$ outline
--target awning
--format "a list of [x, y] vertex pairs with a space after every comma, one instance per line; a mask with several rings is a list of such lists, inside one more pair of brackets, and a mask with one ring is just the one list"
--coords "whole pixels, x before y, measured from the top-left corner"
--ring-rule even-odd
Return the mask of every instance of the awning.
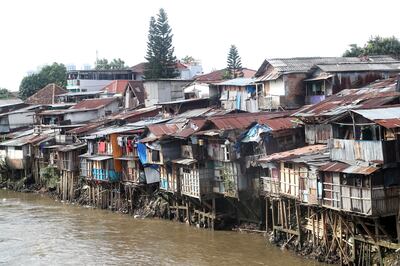
[[114, 158], [111, 156], [91, 156], [93, 157], [88, 157], [89, 160], [97, 161], [101, 161], [110, 159]]
[[130, 161], [135, 160], [135, 157], [131, 156], [132, 157], [121, 157], [115, 159], [120, 160]]
[[194, 159], [183, 158], [179, 158], [179, 159], [172, 160], [173, 163], [184, 165], [189, 165], [194, 163], [198, 161]]
[[318, 76], [316, 77], [303, 80], [303, 81], [307, 82], [308, 81], [312, 81], [325, 80], [330, 78], [334, 76], [335, 75], [325, 75], [321, 76]]
[[331, 162], [319, 168], [319, 171], [330, 172], [337, 172], [351, 174], [356, 174], [369, 175], [375, 172], [375, 171], [379, 170], [379, 168], [371, 166], [367, 166], [351, 165], [345, 163], [335, 162]]

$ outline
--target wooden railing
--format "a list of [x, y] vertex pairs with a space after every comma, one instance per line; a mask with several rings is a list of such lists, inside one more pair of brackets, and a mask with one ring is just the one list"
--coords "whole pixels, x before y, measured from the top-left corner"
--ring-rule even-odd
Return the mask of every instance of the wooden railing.
[[398, 212], [400, 201], [400, 187], [389, 187], [387, 188], [383, 187], [365, 188], [341, 185], [328, 183], [324, 183], [324, 196], [322, 204], [323, 206], [366, 215], [385, 215], [394, 214]]

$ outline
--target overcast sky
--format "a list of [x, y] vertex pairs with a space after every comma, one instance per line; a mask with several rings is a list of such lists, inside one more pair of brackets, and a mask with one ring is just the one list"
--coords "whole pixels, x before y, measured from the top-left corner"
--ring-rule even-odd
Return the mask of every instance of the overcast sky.
[[270, 57], [340, 56], [350, 43], [364, 44], [371, 35], [392, 36], [400, 37], [400, 1], [377, 0], [373, 1], [298, 1], [272, 1], [174, 0], [165, 1], [101, 0], [94, 1], [74, 0], [25, 0], [0, 1], [0, 86], [17, 91], [21, 80], [29, 71], [35, 70], [38, 66], [55, 62], [80, 66], [86, 63], [93, 65], [97, 50], [100, 58], [122, 58], [129, 66], [144, 61], [149, 20], [162, 7], [166, 10], [174, 36], [175, 55], [179, 58], [190, 55], [202, 61], [204, 72], [225, 67], [227, 53], [231, 44], [237, 45], [244, 67], [257, 69], [265, 58]]

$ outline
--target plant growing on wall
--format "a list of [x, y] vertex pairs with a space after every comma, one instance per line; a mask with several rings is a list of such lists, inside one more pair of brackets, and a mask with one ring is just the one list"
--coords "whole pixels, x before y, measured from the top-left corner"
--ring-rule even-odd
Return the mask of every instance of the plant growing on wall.
[[222, 178], [226, 195], [234, 197], [236, 196], [236, 186], [234, 180], [232, 180], [232, 176], [229, 170], [225, 167], [224, 168], [222, 174]]

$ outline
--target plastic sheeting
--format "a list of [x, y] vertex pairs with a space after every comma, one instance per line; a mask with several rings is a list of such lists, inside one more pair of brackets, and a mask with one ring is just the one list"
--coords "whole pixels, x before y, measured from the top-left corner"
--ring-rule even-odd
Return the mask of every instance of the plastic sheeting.
[[153, 183], [160, 182], [160, 173], [158, 165], [151, 165], [149, 166], [144, 168], [146, 179], [146, 183], [148, 184]]
[[137, 142], [137, 146], [138, 156], [140, 161], [143, 165], [147, 163], [146, 146], [145, 144], [139, 142], [138, 144]]
[[272, 130], [268, 126], [257, 124], [250, 129], [249, 130], [241, 141], [246, 143], [249, 142], [257, 142], [261, 141], [261, 136], [259, 136], [263, 133], [269, 132]]

